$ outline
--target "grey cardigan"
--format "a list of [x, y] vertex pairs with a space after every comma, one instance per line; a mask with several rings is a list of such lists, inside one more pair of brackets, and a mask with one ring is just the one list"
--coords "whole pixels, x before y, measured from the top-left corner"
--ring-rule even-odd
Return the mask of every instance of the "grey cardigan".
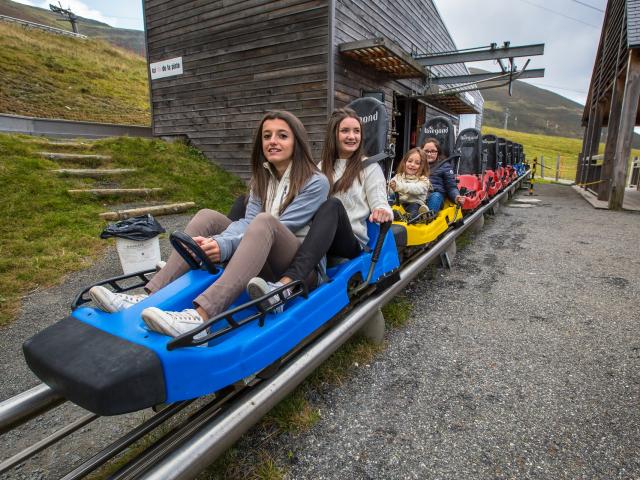
[[[315, 172], [293, 200], [282, 213], [279, 217], [280, 221], [295, 234], [300, 230], [309, 225], [318, 208], [327, 198], [329, 190], [329, 184], [327, 179], [321, 172]], [[250, 222], [260, 213], [265, 210], [260, 199], [251, 192], [249, 196], [245, 217], [230, 224], [225, 231], [212, 237], [219, 244], [221, 257], [222, 262], [229, 260], [237, 248]]]

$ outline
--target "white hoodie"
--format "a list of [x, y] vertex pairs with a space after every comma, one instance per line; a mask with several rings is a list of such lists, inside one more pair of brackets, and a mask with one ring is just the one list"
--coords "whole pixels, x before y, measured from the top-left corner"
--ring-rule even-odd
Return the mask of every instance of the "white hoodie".
[[[392, 211], [388, 204], [386, 192], [386, 180], [379, 164], [370, 164], [361, 172], [362, 184], [357, 178], [346, 192], [334, 193], [334, 197], [339, 199], [343, 204], [350, 220], [351, 226], [354, 234], [363, 247], [368, 243], [368, 235], [366, 222], [372, 210], [379, 208], [385, 209], [391, 213]], [[338, 158], [335, 163], [334, 183], [338, 181], [345, 172], [347, 160]]]

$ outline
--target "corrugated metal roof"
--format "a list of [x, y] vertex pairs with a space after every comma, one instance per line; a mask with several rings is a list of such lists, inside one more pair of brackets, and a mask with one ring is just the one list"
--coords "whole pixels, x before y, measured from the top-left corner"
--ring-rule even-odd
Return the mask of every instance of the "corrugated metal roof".
[[426, 78], [426, 70], [412, 58], [410, 54], [405, 52], [395, 43], [384, 37], [374, 38], [340, 44], [339, 49], [340, 53], [360, 62], [378, 71], [386, 73], [395, 78]]
[[635, 48], [640, 47], [640, 0], [627, 0], [626, 4], [627, 14], [627, 44], [629, 48]]

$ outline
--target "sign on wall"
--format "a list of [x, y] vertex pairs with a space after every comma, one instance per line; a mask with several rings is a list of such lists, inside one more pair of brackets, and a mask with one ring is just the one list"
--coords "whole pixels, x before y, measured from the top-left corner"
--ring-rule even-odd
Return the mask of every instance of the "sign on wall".
[[182, 57], [178, 57], [169, 59], [158, 62], [150, 63], [151, 80], [162, 78], [183, 74]]

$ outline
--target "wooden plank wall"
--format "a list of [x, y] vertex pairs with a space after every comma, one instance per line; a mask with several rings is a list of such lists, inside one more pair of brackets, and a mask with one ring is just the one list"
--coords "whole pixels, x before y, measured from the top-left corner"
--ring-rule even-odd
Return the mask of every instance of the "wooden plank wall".
[[[432, 0], [335, 0], [335, 17], [334, 50], [340, 43], [371, 38], [382, 35], [393, 41], [409, 54], [417, 48], [417, 53], [421, 54], [455, 50], [456, 47]], [[360, 96], [360, 90], [381, 90], [385, 92], [385, 103], [391, 112], [393, 90], [406, 96], [421, 89], [423, 81], [409, 80], [391, 81], [354, 61], [339, 55], [335, 49], [336, 66], [335, 71], [336, 107], [341, 106]], [[457, 75], [469, 73], [463, 63], [436, 67], [432, 70], [439, 75]], [[482, 106], [483, 100], [479, 93], [473, 92], [476, 104]]]
[[318, 159], [327, 119], [327, 76], [329, 32], [328, 0], [240, 0], [231, 2], [227, 0], [144, 0], [149, 63], [182, 56], [184, 75], [151, 81], [154, 134], [160, 136], [185, 135], [211, 159], [224, 168], [248, 180], [250, 172], [249, 159], [254, 129], [265, 111], [272, 109], [288, 110], [299, 116], [308, 130], [314, 151]]

